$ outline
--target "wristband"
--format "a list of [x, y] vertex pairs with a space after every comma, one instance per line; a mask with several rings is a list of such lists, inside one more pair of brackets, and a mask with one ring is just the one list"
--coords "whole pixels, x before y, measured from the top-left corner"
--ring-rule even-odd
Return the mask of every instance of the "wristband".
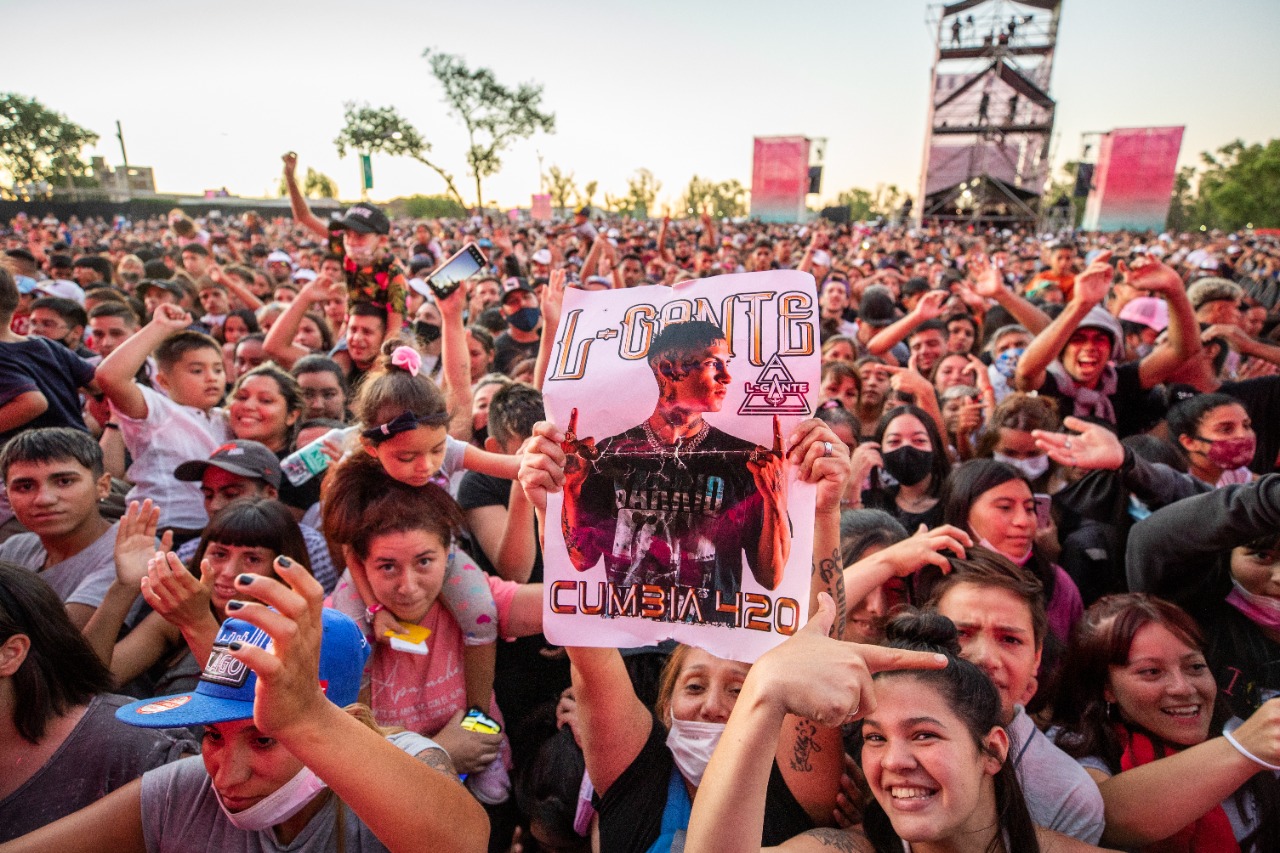
[[377, 613], [385, 609], [385, 607], [381, 602], [376, 602], [366, 607], [365, 613], [369, 621], [372, 622]]
[[1280, 772], [1280, 765], [1273, 764], [1269, 763], [1254, 755], [1235, 739], [1232, 733], [1224, 730], [1223, 735], [1227, 742], [1243, 756], [1254, 763], [1272, 771]]

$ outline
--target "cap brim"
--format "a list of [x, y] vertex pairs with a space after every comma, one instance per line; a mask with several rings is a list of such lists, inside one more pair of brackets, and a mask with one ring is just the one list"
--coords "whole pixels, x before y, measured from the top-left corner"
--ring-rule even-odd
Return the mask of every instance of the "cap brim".
[[341, 226], [345, 229], [356, 231], [360, 233], [371, 234], [382, 234], [377, 228], [371, 226], [366, 222], [362, 220], [345, 218], [340, 221]]
[[147, 728], [175, 728], [252, 719], [253, 715], [253, 702], [214, 697], [193, 691], [186, 693], [135, 701], [116, 710], [116, 718], [129, 725]]
[[174, 471], [174, 476], [176, 480], [191, 482], [201, 481], [207, 468], [211, 466], [233, 474], [251, 479], [260, 480], [278, 488], [279, 483], [274, 483], [262, 472], [239, 466], [220, 460], [190, 460], [179, 465]]

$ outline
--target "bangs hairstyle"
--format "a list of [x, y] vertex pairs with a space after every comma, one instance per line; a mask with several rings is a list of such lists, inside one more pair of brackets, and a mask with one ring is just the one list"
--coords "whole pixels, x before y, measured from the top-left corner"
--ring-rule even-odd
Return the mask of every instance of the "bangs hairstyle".
[[[929, 497], [938, 497], [948, 476], [950, 464], [947, 454], [947, 445], [942, 438], [937, 426], [931, 415], [915, 405], [899, 405], [883, 414], [876, 426], [873, 437], [874, 441], [882, 444], [885, 433], [893, 422], [904, 415], [911, 415], [921, 422], [930, 441], [930, 450], [933, 454], [930, 469], [931, 478], [928, 490]], [[873, 489], [882, 490], [877, 480], [873, 477]]]
[[95, 480], [104, 475], [104, 458], [100, 447], [87, 432], [64, 427], [49, 427], [28, 430], [15, 435], [0, 452], [0, 478], [7, 480], [9, 468], [14, 462], [40, 463], [72, 461], [91, 471]]
[[414, 375], [404, 368], [392, 364], [392, 355], [397, 348], [407, 345], [398, 339], [385, 342], [376, 366], [362, 381], [350, 409], [366, 430], [389, 422], [405, 412], [412, 414], [420, 426], [444, 427], [449, 423], [450, 417], [443, 394], [433, 381], [424, 374]]
[[462, 511], [446, 491], [431, 483], [421, 487], [410, 486], [390, 478], [376, 459], [363, 452], [357, 452], [336, 467], [326, 479], [322, 504], [322, 526], [329, 541], [340, 546], [349, 546], [363, 559], [374, 537], [390, 533], [423, 530], [437, 534], [446, 548], [450, 547], [463, 525]]
[[53, 719], [89, 702], [95, 694], [108, 692], [112, 686], [111, 675], [70, 619], [62, 602], [45, 580], [31, 570], [0, 560], [0, 644], [19, 634], [29, 637], [30, 643], [25, 659], [10, 678], [14, 694], [13, 723], [19, 734], [30, 743], [38, 743]]
[[171, 370], [186, 354], [203, 348], [212, 350], [222, 357], [221, 345], [213, 338], [205, 334], [187, 329], [175, 333], [167, 338], [156, 347], [155, 356], [158, 368], [163, 371]]
[[210, 545], [265, 548], [278, 556], [286, 556], [311, 571], [310, 557], [299, 526], [286, 506], [277, 500], [271, 499], [242, 498], [232, 502], [215, 514], [203, 531], [201, 542], [188, 567], [198, 578], [202, 561]]
[[936, 610], [939, 602], [945, 594], [959, 584], [1002, 589], [1009, 591], [1027, 604], [1030, 614], [1034, 639], [1037, 650], [1042, 647], [1048, 632], [1048, 623], [1043, 584], [1033, 573], [1016, 565], [1001, 554], [981, 546], [976, 546], [966, 550], [966, 558], [950, 557], [948, 561], [951, 568], [948, 574], [930, 573], [940, 578], [927, 586], [927, 606]]

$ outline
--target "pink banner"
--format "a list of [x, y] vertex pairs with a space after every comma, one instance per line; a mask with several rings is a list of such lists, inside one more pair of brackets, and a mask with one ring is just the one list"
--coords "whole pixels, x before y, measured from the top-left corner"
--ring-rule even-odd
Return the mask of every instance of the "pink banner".
[[552, 216], [551, 196], [548, 194], [532, 194], [531, 215], [534, 220], [539, 221], [546, 222], [551, 220]]
[[805, 201], [809, 183], [809, 141], [807, 137], [794, 136], [790, 137], [755, 137], [751, 197], [751, 216], [766, 222], [796, 222], [804, 217]]
[[1103, 136], [1082, 227], [1089, 231], [1146, 230], [1163, 230], [1167, 218], [1184, 127], [1117, 129]]

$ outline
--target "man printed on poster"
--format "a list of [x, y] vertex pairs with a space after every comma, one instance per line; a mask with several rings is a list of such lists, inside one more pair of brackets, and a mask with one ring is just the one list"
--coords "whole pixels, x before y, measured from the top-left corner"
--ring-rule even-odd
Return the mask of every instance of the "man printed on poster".
[[[730, 276], [673, 289], [650, 287], [596, 294], [568, 293], [558, 344], [558, 368], [550, 374], [546, 392], [549, 415], [566, 414], [564, 487], [555, 506], [548, 505], [548, 614], [549, 632], [556, 642], [581, 645], [633, 645], [672, 636], [739, 658], [754, 657], [743, 645], [765, 649], [803, 624], [810, 566], [811, 548], [813, 497], [784, 460], [782, 432], [806, 416], [817, 381], [816, 316], [813, 279], [804, 273], [778, 272]], [[601, 373], [632, 393], [605, 401], [589, 390], [603, 387]], [[588, 337], [596, 350], [580, 347], [577, 371], [564, 369], [575, 343]], [[598, 343], [612, 338], [611, 319], [620, 318], [618, 357]], [[725, 627], [773, 635], [763, 646]], [[656, 386], [656, 401], [642, 390], [639, 363]], [[807, 497], [800, 513], [793, 512], [797, 494]]]

